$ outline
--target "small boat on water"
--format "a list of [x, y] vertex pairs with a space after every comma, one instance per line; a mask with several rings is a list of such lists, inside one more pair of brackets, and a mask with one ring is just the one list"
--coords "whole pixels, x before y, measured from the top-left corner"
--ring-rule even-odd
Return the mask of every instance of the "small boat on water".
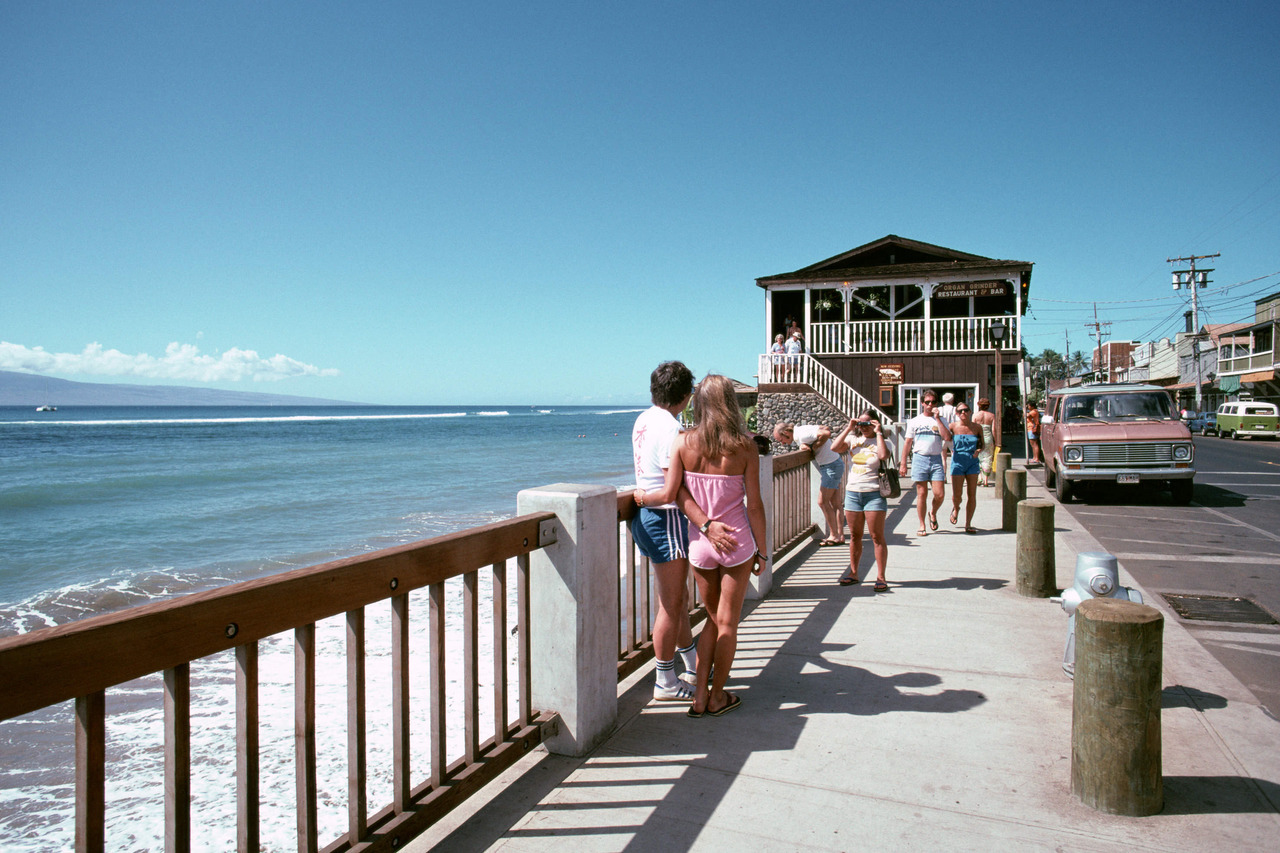
[[47, 404], [36, 407], [36, 412], [52, 412], [57, 411], [57, 407]]

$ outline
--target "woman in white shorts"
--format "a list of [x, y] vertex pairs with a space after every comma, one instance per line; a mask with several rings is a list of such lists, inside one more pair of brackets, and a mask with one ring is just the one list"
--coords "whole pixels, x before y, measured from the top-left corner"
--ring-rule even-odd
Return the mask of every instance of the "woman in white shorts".
[[888, 507], [886, 498], [879, 493], [879, 470], [890, 456], [879, 421], [869, 411], [852, 420], [832, 442], [832, 450], [838, 453], [850, 452], [850, 459], [844, 507], [850, 531], [850, 564], [838, 581], [842, 586], [860, 583], [859, 568], [862, 551], [864, 522], [871, 536], [877, 568], [877, 578], [874, 588], [877, 592], [886, 591], [887, 543], [885, 537], [885, 523]]

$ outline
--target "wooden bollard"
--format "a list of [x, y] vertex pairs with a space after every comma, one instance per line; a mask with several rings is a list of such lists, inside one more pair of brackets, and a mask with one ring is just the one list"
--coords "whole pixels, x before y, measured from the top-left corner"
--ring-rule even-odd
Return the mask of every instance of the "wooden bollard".
[[1002, 529], [1006, 532], [1016, 532], [1018, 520], [1018, 503], [1026, 498], [1027, 471], [1011, 469], [1004, 472], [1004, 489], [1002, 497]]
[[1004, 473], [1011, 468], [1012, 457], [1012, 453], [998, 453], [995, 457], [993, 470], [995, 497], [1002, 497], [1004, 493]]
[[1023, 596], [1043, 598], [1057, 595], [1054, 535], [1054, 501], [1040, 499], [1024, 499], [1017, 504], [1016, 584], [1018, 593]]
[[1161, 731], [1163, 615], [1153, 607], [1112, 598], [1093, 598], [1081, 603], [1075, 614], [1076, 660], [1073, 694], [1071, 789], [1082, 802], [1105, 813], [1142, 817], [1160, 812], [1163, 806]]

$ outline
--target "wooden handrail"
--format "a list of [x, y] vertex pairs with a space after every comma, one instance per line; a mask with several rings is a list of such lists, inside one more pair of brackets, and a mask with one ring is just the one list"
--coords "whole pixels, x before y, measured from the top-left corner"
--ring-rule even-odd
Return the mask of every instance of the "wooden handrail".
[[58, 702], [88, 696], [112, 686], [196, 660], [454, 577], [538, 549], [540, 523], [555, 518], [554, 513], [535, 513], [420, 542], [283, 573], [0, 639], [0, 684], [22, 685], [22, 689], [0, 691], [0, 720], [20, 715]]

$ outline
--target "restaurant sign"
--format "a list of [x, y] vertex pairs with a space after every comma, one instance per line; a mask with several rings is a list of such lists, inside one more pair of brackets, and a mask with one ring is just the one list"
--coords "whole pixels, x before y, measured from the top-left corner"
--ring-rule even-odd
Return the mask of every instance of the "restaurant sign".
[[955, 298], [997, 296], [1003, 296], [1008, 294], [1009, 282], [1005, 280], [987, 280], [983, 281], [957, 282], [936, 285], [933, 290], [933, 296], [939, 298]]
[[889, 386], [902, 384], [904, 375], [904, 364], [900, 363], [894, 364], [880, 364], [878, 368], [880, 386]]

